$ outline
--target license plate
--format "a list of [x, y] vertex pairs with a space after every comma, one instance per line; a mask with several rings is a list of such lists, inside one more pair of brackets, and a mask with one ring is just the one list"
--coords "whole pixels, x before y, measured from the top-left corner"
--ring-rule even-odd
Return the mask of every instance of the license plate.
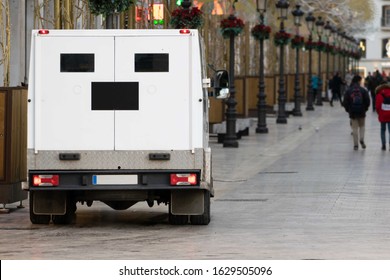
[[138, 184], [138, 175], [93, 175], [92, 177], [92, 181], [93, 185], [133, 185]]

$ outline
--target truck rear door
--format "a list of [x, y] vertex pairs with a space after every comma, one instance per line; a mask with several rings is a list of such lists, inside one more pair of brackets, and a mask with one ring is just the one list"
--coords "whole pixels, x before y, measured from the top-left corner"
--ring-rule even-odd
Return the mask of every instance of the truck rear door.
[[47, 75], [37, 77], [35, 95], [36, 100], [35, 117], [36, 149], [41, 150], [114, 150], [114, 112], [105, 110], [94, 110], [91, 95], [92, 82], [114, 81], [114, 37], [81, 37], [57, 36], [44, 36], [40, 37], [36, 44], [37, 51], [36, 60], [37, 73], [47, 73]]
[[133, 98], [133, 102], [138, 101], [138, 105], [122, 110], [115, 110], [115, 150], [187, 150], [192, 148], [191, 138], [191, 95], [190, 76], [191, 66], [190, 37], [177, 34], [169, 36], [143, 36], [115, 37], [115, 83], [128, 82], [134, 83], [128, 86], [139, 98]]

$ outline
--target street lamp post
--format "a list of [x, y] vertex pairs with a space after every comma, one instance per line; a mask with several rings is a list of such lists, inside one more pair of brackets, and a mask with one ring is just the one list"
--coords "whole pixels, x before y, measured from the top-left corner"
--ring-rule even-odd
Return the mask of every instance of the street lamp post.
[[328, 102], [329, 100], [328, 94], [329, 88], [329, 50], [330, 38], [332, 30], [332, 28], [329, 21], [327, 21], [325, 26], [324, 26], [326, 41], [327, 50], [326, 55], [326, 76], [325, 97]]
[[[278, 110], [278, 114], [277, 118], [276, 123], [281, 124], [287, 124], [287, 120], [285, 107], [287, 98], [286, 97], [285, 89], [284, 74], [284, 46], [283, 42], [280, 46], [280, 56], [279, 75], [280, 75], [279, 79], [279, 83]], [[278, 0], [275, 7], [279, 10], [280, 28], [280, 33], [285, 33], [284, 26], [284, 22], [287, 18], [287, 13], [289, 6], [289, 2], [285, 0]]]
[[[308, 51], [309, 51], [308, 72], [308, 84], [307, 101], [307, 105], [306, 110], [308, 111], [312, 111], [314, 110], [313, 101], [313, 90], [311, 81], [312, 75], [312, 48], [310, 47]], [[312, 40], [312, 35], [314, 28], [314, 24], [315, 18], [312, 14], [311, 11], [305, 19], [309, 32], [309, 40], [308, 40], [311, 44]]]
[[[237, 140], [236, 127], [236, 108], [237, 102], [235, 98], [235, 91], [236, 93], [234, 82], [234, 64], [235, 57], [234, 59], [235, 54], [234, 47], [235, 36], [237, 36], [232, 32], [230, 32], [229, 43], [230, 48], [229, 69], [229, 74], [230, 78], [229, 83], [230, 89], [229, 87], [230, 96], [226, 102], [227, 106], [226, 114], [226, 134], [223, 143], [223, 147], [229, 147], [238, 148], [239, 144]], [[234, 14], [231, 14], [229, 17], [230, 20], [234, 21], [236, 18]]]
[[343, 79], [345, 79], [345, 73], [346, 75], [345, 68], [345, 55], [346, 51], [345, 42], [345, 32], [342, 32], [341, 35], [340, 42], [340, 46], [342, 49], [343, 54], [341, 55], [340, 56], [341, 61], [340, 64], [342, 76]]
[[331, 26], [331, 29], [333, 41], [333, 61], [332, 76], [332, 78], [337, 69], [336, 66], [336, 62], [337, 44], [337, 31], [335, 27], [333, 26]]
[[[268, 130], [266, 122], [266, 97], [265, 93], [264, 70], [264, 39], [263, 37], [259, 39], [260, 43], [260, 50], [259, 73], [259, 90], [257, 107], [258, 121], [257, 127], [256, 129], [256, 133], [268, 133]], [[257, 10], [260, 16], [260, 24], [263, 25], [264, 23], [264, 15], [266, 11], [267, 4], [267, 0], [257, 0], [256, 5], [257, 3]]]
[[[292, 112], [293, 116], [302, 116], [301, 107], [300, 85], [299, 74], [299, 61], [300, 47], [296, 47], [296, 62], [295, 77], [294, 98], [294, 108]], [[292, 11], [292, 13], [294, 17], [294, 24], [296, 27], [296, 35], [298, 39], [299, 37], [299, 28], [301, 25], [301, 19], [304, 14], [304, 12], [300, 9], [300, 5], [296, 5], [296, 9]]]
[[317, 106], [321, 106], [323, 105], [322, 100], [322, 84], [321, 63], [321, 51], [322, 37], [324, 25], [324, 23], [321, 16], [319, 16], [315, 24], [316, 25], [316, 29], [318, 36], [318, 85], [317, 100], [316, 104]]

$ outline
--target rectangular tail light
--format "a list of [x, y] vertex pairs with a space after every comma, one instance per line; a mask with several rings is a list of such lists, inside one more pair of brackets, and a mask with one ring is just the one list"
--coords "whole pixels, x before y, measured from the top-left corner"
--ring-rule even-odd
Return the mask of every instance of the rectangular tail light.
[[59, 175], [33, 175], [33, 186], [58, 186], [59, 184]]
[[190, 174], [171, 174], [170, 177], [170, 184], [173, 185], [198, 185], [197, 174], [193, 173], [188, 173]]

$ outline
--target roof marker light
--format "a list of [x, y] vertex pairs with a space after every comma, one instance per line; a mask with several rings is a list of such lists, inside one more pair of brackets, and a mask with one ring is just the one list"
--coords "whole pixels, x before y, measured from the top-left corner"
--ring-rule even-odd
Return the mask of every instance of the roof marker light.
[[37, 32], [41, 35], [48, 35], [49, 34], [49, 30], [45, 29], [41, 29]]
[[180, 31], [180, 34], [189, 34], [192, 32], [188, 29], [180, 29], [179, 33]]

